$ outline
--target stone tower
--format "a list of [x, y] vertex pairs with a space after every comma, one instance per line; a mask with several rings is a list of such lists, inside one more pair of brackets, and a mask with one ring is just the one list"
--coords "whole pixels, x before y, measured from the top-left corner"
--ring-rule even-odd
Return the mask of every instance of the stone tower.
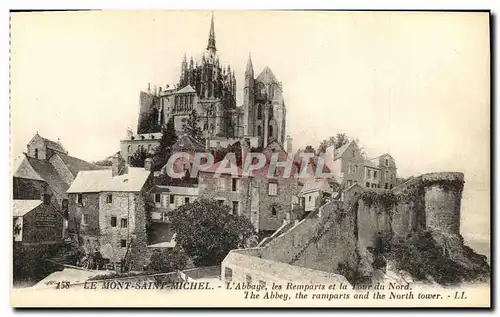
[[243, 106], [244, 108], [244, 135], [253, 136], [255, 135], [254, 126], [255, 117], [254, 104], [254, 74], [252, 62], [250, 54], [248, 60], [246, 67], [245, 75], [244, 98]]

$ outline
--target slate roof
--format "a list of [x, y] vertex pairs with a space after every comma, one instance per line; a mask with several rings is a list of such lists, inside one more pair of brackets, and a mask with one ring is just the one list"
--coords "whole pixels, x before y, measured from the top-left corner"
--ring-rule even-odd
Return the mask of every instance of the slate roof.
[[46, 161], [33, 158], [26, 156], [27, 162], [31, 165], [33, 169], [44, 181], [48, 183], [51, 188], [55, 193], [60, 195], [64, 195], [69, 186], [60, 176], [57, 171], [53, 166], [53, 165]]
[[184, 135], [180, 137], [176, 143], [172, 146], [172, 149], [176, 151], [195, 151], [204, 152], [205, 150], [205, 146], [201, 144], [201, 143], [191, 136], [186, 134], [184, 134]]
[[75, 178], [79, 171], [92, 170], [97, 170], [104, 169], [101, 167], [96, 165], [80, 159], [65, 154], [59, 153], [57, 154], [59, 156], [64, 163], [70, 171]]
[[83, 193], [108, 191], [121, 192], [137, 192], [141, 191], [151, 173], [143, 168], [139, 168], [129, 167], [127, 174], [112, 177], [112, 170], [103, 170], [83, 171], [79, 172], [77, 176], [66, 193]]
[[21, 217], [25, 215], [32, 210], [42, 204], [42, 201], [38, 200], [13, 200], [13, 209], [12, 207], [13, 213], [13, 217]]
[[29, 162], [24, 154], [17, 158], [16, 158], [13, 164], [12, 168], [14, 172], [12, 177], [20, 178], [36, 180], [40, 181], [44, 181], [44, 179], [37, 173], [33, 167]]
[[194, 88], [190, 85], [188, 85], [176, 92], [177, 94], [186, 93], [194, 93], [196, 92]]
[[256, 81], [264, 83], [264, 84], [279, 83], [269, 66], [265, 66], [265, 67], [259, 75], [257, 76]]

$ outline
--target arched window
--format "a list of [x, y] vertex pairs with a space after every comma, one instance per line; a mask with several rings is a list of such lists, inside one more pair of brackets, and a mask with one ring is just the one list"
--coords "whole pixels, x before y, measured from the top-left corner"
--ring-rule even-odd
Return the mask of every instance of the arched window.
[[262, 119], [262, 108], [260, 104], [259, 103], [257, 110], [257, 119], [260, 120]]
[[38, 149], [35, 149], [35, 154], [34, 154], [36, 159], [38, 159]]
[[259, 125], [257, 129], [258, 133], [258, 136], [261, 136], [262, 134], [262, 129], [260, 125]]
[[268, 128], [269, 133], [269, 137], [272, 137], [273, 135], [273, 126], [271, 125], [269, 125], [269, 130]]
[[130, 153], [132, 151], [132, 147], [130, 144], [128, 147], [128, 152]]

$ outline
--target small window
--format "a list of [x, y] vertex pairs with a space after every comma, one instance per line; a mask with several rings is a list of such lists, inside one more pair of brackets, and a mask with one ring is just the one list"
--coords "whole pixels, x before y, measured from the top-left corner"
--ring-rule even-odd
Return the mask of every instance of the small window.
[[385, 159], [385, 165], [388, 166], [389, 166], [389, 160], [387, 159]]
[[225, 267], [225, 281], [228, 282], [232, 280], [232, 269], [227, 267]]
[[225, 190], [225, 179], [223, 178], [218, 178], [217, 181], [217, 186], [219, 190]]
[[191, 203], [190, 202], [190, 198], [189, 197], [185, 197], [184, 199], [184, 203], [187, 204]]
[[51, 197], [52, 196], [48, 194], [44, 194], [43, 197], [43, 202], [45, 205], [49, 205], [50, 203]]
[[271, 209], [271, 213], [274, 217], [275, 215], [276, 217], [277, 213], [276, 207], [272, 206]]
[[239, 202], [237, 201], [233, 201], [232, 204], [232, 214], [237, 215], [239, 215]]
[[352, 157], [354, 158], [356, 155], [355, 150], [352, 150]]
[[88, 215], [86, 214], [82, 214], [82, 224], [86, 225], [87, 223], [88, 225]]
[[175, 200], [175, 195], [170, 195], [170, 204], [174, 204]]
[[224, 202], [224, 200], [223, 199], [219, 199], [216, 201], [220, 204], [218, 205], [222, 205]]
[[35, 149], [35, 154], [34, 154], [36, 159], [38, 159], [38, 149]]
[[108, 194], [106, 197], [106, 203], [112, 203], [112, 194]]
[[83, 204], [83, 195], [81, 194], [77, 194], [77, 203], [79, 204]]
[[385, 183], [385, 184], [384, 188], [387, 189], [388, 189], [388, 183]]
[[393, 184], [390, 184], [390, 189], [394, 188], [393, 187]]
[[63, 199], [62, 202], [62, 210], [67, 211], [68, 209], [68, 199]]
[[122, 218], [121, 221], [121, 228], [127, 228], [128, 226], [128, 219], [124, 218]]
[[370, 188], [368, 187], [370, 187], [370, 183], [368, 182], [366, 182], [366, 187]]
[[377, 171], [373, 171], [373, 178], [377, 178]]
[[132, 147], [130, 144], [128, 147], [128, 153], [131, 153], [132, 151]]
[[112, 216], [111, 219], [111, 227], [116, 227], [117, 225], [117, 218], [116, 216]]
[[371, 176], [371, 170], [368, 169], [367, 172], [367, 178], [370, 178]]
[[234, 192], [238, 191], [239, 179], [235, 178], [232, 178], [232, 191]]
[[308, 196], [309, 203], [312, 199], [312, 196]]
[[157, 193], [155, 193], [155, 203], [160, 203], [161, 201], [161, 194]]
[[121, 247], [123, 248], [127, 246], [127, 241], [125, 239], [121, 239], [120, 242]]
[[262, 129], [260, 125], [257, 127], [258, 135], [259, 136], [263, 135], [262, 134]]
[[268, 194], [271, 196], [277, 196], [277, 184], [275, 183], [269, 183]]

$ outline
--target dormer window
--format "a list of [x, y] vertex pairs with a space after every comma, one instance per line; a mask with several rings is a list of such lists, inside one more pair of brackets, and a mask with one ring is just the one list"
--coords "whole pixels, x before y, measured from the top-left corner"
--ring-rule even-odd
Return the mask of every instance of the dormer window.
[[35, 151], [34, 155], [37, 160], [38, 158], [38, 149], [35, 149]]

